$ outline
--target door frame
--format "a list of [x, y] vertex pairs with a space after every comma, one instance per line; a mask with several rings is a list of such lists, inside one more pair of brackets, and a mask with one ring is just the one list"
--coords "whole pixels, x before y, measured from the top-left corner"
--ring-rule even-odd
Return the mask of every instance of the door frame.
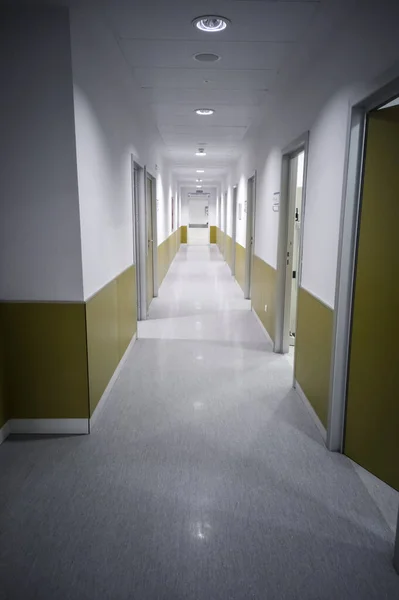
[[227, 224], [227, 207], [228, 195], [228, 191], [226, 190], [223, 194], [223, 247], [223, 256], [225, 259], [226, 246]]
[[133, 235], [133, 248], [134, 262], [136, 269], [137, 313], [137, 321], [146, 320], [147, 316], [146, 283], [146, 239], [147, 235], [146, 230], [146, 175], [145, 168], [140, 165], [132, 153], [131, 158], [132, 188], [132, 197]]
[[231, 270], [232, 276], [235, 276], [236, 256], [236, 244], [237, 222], [237, 211], [238, 189], [238, 184], [233, 186], [232, 199], [232, 249]]
[[[274, 353], [287, 353], [289, 349], [289, 312], [288, 308], [292, 290], [287, 285], [287, 250], [289, 226], [290, 212], [290, 200], [289, 196], [290, 184], [290, 160], [304, 151], [304, 164], [302, 202], [302, 220], [298, 262], [298, 292], [301, 285], [303, 258], [303, 245], [306, 216], [307, 177], [309, 146], [309, 130], [295, 140], [282, 151], [281, 179], [280, 190], [277, 265], [276, 314]], [[295, 353], [294, 356], [294, 367], [293, 372], [295, 372]]]
[[[334, 310], [332, 358], [326, 445], [329, 450], [342, 453], [344, 444], [350, 347], [357, 251], [360, 223], [360, 210], [363, 188], [364, 165], [367, 128], [367, 116], [369, 112], [378, 108], [399, 96], [399, 79], [395, 79], [349, 108], [350, 114], [347, 141], [338, 252], [336, 285]], [[398, 518], [393, 559], [394, 568], [399, 575], [399, 513]]]
[[[152, 217], [153, 251], [153, 289], [154, 297], [158, 297], [159, 286], [158, 283], [158, 251], [157, 218], [157, 179], [146, 168], [146, 176], [151, 180], [152, 184], [152, 192], [151, 213]], [[147, 185], [146, 187], [146, 194], [147, 192]]]
[[[255, 243], [255, 222], [256, 200], [257, 174], [256, 169], [253, 174], [247, 180], [247, 188], [246, 201], [247, 205], [246, 218], [246, 246], [245, 269], [244, 299], [251, 299], [252, 273], [253, 259]], [[252, 183], [252, 195], [250, 199], [248, 192], [251, 181]]]
[[350, 107], [345, 166], [338, 251], [334, 312], [332, 354], [326, 447], [331, 451], [343, 453], [350, 348], [357, 250], [360, 221], [360, 209], [363, 187], [365, 148], [367, 129], [367, 116], [369, 112], [378, 108], [399, 96], [399, 79], [396, 79]]

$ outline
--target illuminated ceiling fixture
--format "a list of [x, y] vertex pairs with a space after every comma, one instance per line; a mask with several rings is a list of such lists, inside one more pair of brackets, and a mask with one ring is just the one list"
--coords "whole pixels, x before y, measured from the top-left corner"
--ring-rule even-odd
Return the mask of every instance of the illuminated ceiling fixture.
[[206, 151], [205, 153], [204, 148], [199, 148], [197, 152], [196, 151], [196, 156], [206, 156]]
[[208, 116], [213, 115], [215, 111], [214, 109], [202, 108], [200, 109], [196, 109], [195, 112], [198, 115], [204, 116]]
[[197, 185], [196, 188], [200, 189], [200, 188], [204, 187], [201, 185]]
[[206, 172], [202, 169], [197, 169], [196, 172], [199, 173], [203, 173]]
[[220, 32], [226, 29], [231, 22], [227, 18], [215, 15], [206, 15], [195, 18], [192, 22], [193, 26], [200, 30], [200, 31], [213, 33], [214, 32]]
[[197, 179], [196, 181], [197, 183], [201, 183], [202, 181], [202, 179]]

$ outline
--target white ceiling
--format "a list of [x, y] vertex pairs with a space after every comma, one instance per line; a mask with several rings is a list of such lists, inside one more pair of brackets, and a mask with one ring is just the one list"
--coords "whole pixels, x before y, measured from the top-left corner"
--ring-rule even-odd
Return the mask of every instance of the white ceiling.
[[[216, 181], [225, 173], [229, 165], [240, 155], [243, 140], [250, 126], [259, 122], [263, 116], [268, 95], [275, 89], [281, 69], [304, 40], [313, 18], [321, 5], [319, 1], [239, 0], [168, 0], [137, 0], [133, 2], [113, 2], [108, 13], [116, 36], [145, 102], [150, 104], [161, 136], [166, 146], [166, 152], [181, 180], [189, 181], [195, 174], [195, 166], [203, 165], [206, 169], [205, 180]], [[192, 26], [193, 18], [207, 14], [219, 14], [231, 20], [231, 27], [219, 34], [200, 32]], [[194, 60], [193, 55], [200, 52], [215, 53], [221, 57], [218, 62], [205, 64]], [[209, 117], [198, 117], [194, 111], [199, 107], [213, 108], [217, 112]], [[206, 158], [194, 156], [199, 145], [205, 147], [207, 154]]]

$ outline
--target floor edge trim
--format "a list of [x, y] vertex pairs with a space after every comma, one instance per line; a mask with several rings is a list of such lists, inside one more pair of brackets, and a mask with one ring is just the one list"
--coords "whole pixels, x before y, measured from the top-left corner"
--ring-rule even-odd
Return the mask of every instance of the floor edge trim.
[[89, 420], [90, 427], [90, 431], [97, 421], [109, 397], [111, 391], [126, 361], [128, 356], [134, 345], [137, 340], [137, 331], [132, 338], [129, 344], [117, 366], [93, 413]]

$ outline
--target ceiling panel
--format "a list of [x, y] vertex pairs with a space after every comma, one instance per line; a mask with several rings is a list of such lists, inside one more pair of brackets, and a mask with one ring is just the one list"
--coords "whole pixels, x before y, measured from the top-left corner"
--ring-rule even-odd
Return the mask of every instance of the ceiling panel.
[[276, 76], [275, 71], [251, 70], [223, 70], [216, 73], [210, 69], [143, 69], [139, 68], [134, 70], [134, 76], [140, 85], [149, 87], [181, 89], [188, 88], [198, 88], [202, 89], [205, 81], [211, 81], [215, 88], [233, 90], [246, 90], [251, 89], [256, 90], [267, 89], [273, 82]]
[[[208, 177], [220, 178], [231, 162], [240, 156], [243, 140], [251, 126], [253, 131], [265, 115], [268, 99], [281, 84], [282, 73], [289, 71], [293, 58], [302, 51], [307, 42], [314, 16], [319, 14], [321, 2], [289, 0], [108, 0], [109, 20], [124, 56], [130, 67], [142, 101], [151, 107], [168, 156], [180, 176], [190, 179], [195, 176], [195, 167], [205, 168]], [[197, 31], [191, 23], [194, 18], [205, 14], [222, 14], [231, 20], [231, 26], [218, 35]], [[213, 63], [202, 63], [194, 60], [193, 55], [201, 52], [218, 54], [221, 58]], [[215, 114], [210, 118], [198, 117], [194, 111], [201, 107], [215, 109]], [[195, 151], [202, 143], [206, 144], [207, 157], [195, 157]], [[322, 0], [328, 2], [339, 0]]]
[[258, 114], [259, 110], [257, 107], [229, 106], [223, 106], [219, 107], [213, 103], [212, 108], [216, 109], [215, 114], [210, 116], [199, 116], [195, 113], [195, 109], [201, 107], [203, 104], [195, 104], [180, 105], [174, 106], [173, 104], [157, 105], [152, 107], [159, 123], [167, 123], [171, 126], [198, 128], [204, 128], [218, 126], [228, 126], [232, 124], [235, 126], [249, 125], [252, 119]]
[[223, 105], [232, 107], [237, 106], [259, 106], [264, 104], [269, 93], [265, 90], [251, 90], [245, 89], [235, 90], [233, 95], [230, 90], [217, 89], [212, 81], [199, 87], [182, 89], [166, 88], [160, 89], [150, 86], [141, 90], [141, 93], [144, 101], [155, 106], [171, 105], [180, 106], [198, 104], [205, 106]]
[[226, 69], [279, 69], [290, 52], [294, 52], [296, 44], [282, 42], [226, 42], [209, 39], [200, 41], [152, 40], [130, 40], [126, 39], [121, 41], [121, 45], [126, 58], [132, 67], [168, 67], [201, 69], [205, 64], [195, 60], [193, 56], [198, 53], [211, 53], [222, 57], [216, 62], [207, 64], [207, 69], [217, 70]]
[[202, 1], [172, 0], [168, 2], [164, 0], [137, 0], [133, 3], [115, 1], [110, 3], [110, 16], [120, 37], [125, 38], [145, 39], [208, 40], [209, 34], [194, 29], [191, 23], [195, 17], [206, 14], [221, 14], [231, 20], [232, 26], [220, 34], [220, 40], [249, 41], [297, 41], [318, 6], [318, 2], [234, 2], [230, 0], [206, 0]]

